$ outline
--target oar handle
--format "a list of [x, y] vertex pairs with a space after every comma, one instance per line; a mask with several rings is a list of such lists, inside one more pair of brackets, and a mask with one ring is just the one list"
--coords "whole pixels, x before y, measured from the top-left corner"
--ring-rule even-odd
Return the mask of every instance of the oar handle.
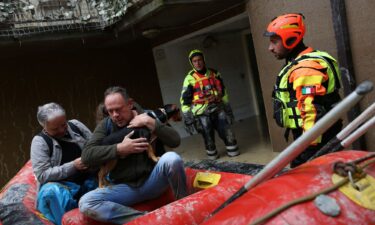
[[370, 81], [364, 81], [360, 84], [359, 84], [355, 90], [355, 92], [359, 95], [364, 95], [368, 93], [373, 90], [373, 83]]
[[[375, 113], [375, 103], [374, 103], [364, 111], [343, 129], [333, 138], [326, 144], [307, 161], [310, 161], [316, 158], [325, 154], [341, 150], [347, 147], [356, 139], [352, 139], [354, 138], [359, 138], [365, 132], [369, 129], [369, 127], [364, 129], [362, 124], [367, 120], [372, 117]], [[357, 132], [356, 130], [352, 135], [351, 133], [355, 130], [358, 129], [356, 128], [361, 129], [362, 133]], [[350, 135], [350, 139], [346, 140]], [[355, 132], [357, 134], [353, 135]], [[361, 126], [360, 128], [357, 127]]]
[[369, 118], [375, 114], [375, 103], [374, 103], [371, 105], [364, 111], [351, 122], [343, 129], [339, 132], [336, 136], [340, 141], [347, 137], [350, 133], [352, 133], [355, 129]]
[[361, 136], [367, 132], [367, 130], [368, 130], [375, 125], [375, 116], [361, 126], [355, 131], [346, 138], [341, 142], [341, 147], [342, 145], [345, 149], [346, 148], [349, 146], [356, 140]]

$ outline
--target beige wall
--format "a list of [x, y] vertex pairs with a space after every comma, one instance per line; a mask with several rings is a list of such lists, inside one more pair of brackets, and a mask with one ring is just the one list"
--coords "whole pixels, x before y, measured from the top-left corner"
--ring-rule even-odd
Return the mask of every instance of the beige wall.
[[41, 129], [36, 120], [36, 110], [39, 105], [52, 101], [59, 103], [66, 109], [68, 117], [78, 119], [85, 123], [90, 129], [94, 129], [95, 125], [94, 111], [98, 103], [102, 101], [104, 89], [113, 85], [125, 86], [133, 98], [146, 107], [155, 108], [162, 104], [160, 89], [158, 83], [151, 48], [147, 43], [134, 43], [130, 46], [118, 46], [104, 49], [91, 47], [84, 45], [80, 42], [67, 42], [57, 47], [50, 43], [36, 44], [27, 44], [23, 43], [21, 48], [17, 46], [5, 48], [1, 48], [0, 64], [2, 77], [0, 84], [1, 89], [0, 100], [0, 182], [0, 188], [18, 171], [29, 158], [30, 145], [33, 135], [38, 133]]
[[[271, 19], [278, 15], [290, 12], [300, 12], [304, 14], [306, 18], [305, 22], [307, 27], [306, 35], [304, 41], [306, 45], [328, 52], [332, 55], [337, 58], [337, 52], [332, 20], [330, 1], [324, 0], [317, 0], [313, 1], [307, 0], [271, 0], [267, 1], [261, 0], [252, 0], [248, 2], [247, 8], [250, 22], [251, 31], [253, 35], [255, 49], [262, 87], [269, 127], [271, 139], [274, 151], [282, 151], [287, 145], [283, 138], [283, 129], [277, 127], [272, 117], [272, 108], [270, 96], [275, 79], [284, 62], [285, 61], [277, 61], [272, 54], [267, 51], [268, 43], [268, 39], [262, 36], [267, 26]], [[372, 15], [372, 10], [375, 9], [375, 2], [368, 0], [362, 0], [360, 1], [347, 1], [348, 20], [356, 74], [356, 79], [360, 81], [365, 79], [369, 79], [375, 81], [372, 71], [371, 66], [375, 62], [374, 57], [373, 44], [369, 41], [373, 39], [375, 30], [370, 28], [373, 23], [368, 20]], [[367, 105], [374, 101], [374, 93], [373, 93], [362, 102]], [[375, 132], [373, 131], [367, 135], [373, 137]], [[370, 147], [373, 139], [367, 143]], [[369, 40], [363, 44], [364, 40]]]
[[[350, 35], [350, 40], [352, 51], [355, 74], [357, 83], [366, 80], [370, 80], [375, 84], [375, 49], [374, 45], [375, 35], [375, 26], [373, 21], [375, 6], [375, 1], [371, 0], [360, 0], [352, 1], [345, 1], [347, 10], [347, 16]], [[375, 129], [373, 127], [371, 131], [366, 133], [367, 150], [375, 151]], [[365, 97], [361, 102], [361, 108], [364, 109], [375, 102], [375, 91], [373, 91]]]

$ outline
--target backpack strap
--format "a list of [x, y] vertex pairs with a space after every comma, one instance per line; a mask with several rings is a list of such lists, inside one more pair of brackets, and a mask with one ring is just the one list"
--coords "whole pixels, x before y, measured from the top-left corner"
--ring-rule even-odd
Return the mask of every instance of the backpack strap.
[[112, 119], [111, 121], [110, 117], [106, 117], [105, 125], [106, 131], [106, 136], [107, 136], [112, 133]]
[[71, 129], [76, 133], [81, 134], [79, 135], [83, 137], [84, 136], [81, 130], [73, 123], [69, 121], [68, 120], [68, 124]]
[[[46, 134], [42, 131], [36, 135], [39, 136], [43, 138], [47, 145], [49, 149], [49, 157], [51, 157], [53, 152], [53, 142], [51, 138]], [[79, 134], [81, 135], [79, 136], [83, 136], [83, 134], [81, 130], [74, 124], [73, 123], [68, 121], [68, 124], [71, 129], [75, 132]]]
[[53, 142], [51, 138], [43, 132], [42, 131], [36, 135], [39, 136], [43, 138], [47, 145], [49, 149], [49, 157], [53, 156], [52, 155], [53, 149]]

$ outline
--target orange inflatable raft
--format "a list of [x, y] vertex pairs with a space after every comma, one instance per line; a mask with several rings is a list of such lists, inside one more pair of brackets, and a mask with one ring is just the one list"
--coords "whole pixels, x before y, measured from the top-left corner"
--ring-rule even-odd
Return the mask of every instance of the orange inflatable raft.
[[[170, 189], [158, 198], [132, 206], [138, 210], [149, 211], [151, 212], [143, 217], [145, 219], [135, 222], [135, 224], [143, 224], [154, 223], [150, 221], [158, 221], [154, 216], [165, 213], [171, 216], [161, 220], [159, 224], [172, 224], [185, 223], [196, 224], [201, 223], [206, 216], [233, 194], [252, 177], [249, 175], [221, 172], [212, 172], [201, 170], [186, 168], [187, 181], [192, 194], [185, 198], [176, 202]], [[46, 219], [35, 209], [36, 197], [36, 180], [31, 167], [31, 163], [29, 160], [25, 165], [8, 183], [0, 192], [0, 225], [17, 224], [51, 225], [52, 224]], [[91, 219], [80, 213], [77, 208], [66, 213], [63, 218], [62, 224], [67, 225], [80, 224], [103, 225], [108, 223], [99, 222]]]
[[[260, 184], [250, 190], [214, 215], [210, 214], [248, 182], [253, 176], [233, 173], [205, 171], [188, 168], [186, 170], [189, 187], [193, 194], [174, 202], [173, 196], [170, 190], [159, 198], [138, 204], [133, 207], [150, 212], [146, 215], [128, 223], [132, 225], [149, 224], [252, 224], [323, 224], [375, 224], [375, 162], [363, 169], [366, 178], [358, 181], [349, 182], [345, 185], [321, 196], [326, 197], [318, 204], [315, 197], [305, 202], [286, 208], [268, 219], [255, 223], [267, 215], [272, 211], [299, 198], [312, 195], [332, 186], [343, 178], [333, 173], [333, 166], [336, 161], [350, 162], [370, 155], [370, 153], [362, 151], [344, 151], [325, 155]], [[36, 181], [31, 168], [31, 164], [29, 161], [19, 172], [3, 189], [0, 194], [0, 204], [1, 224], [51, 224], [35, 209]], [[81, 214], [77, 208], [64, 214], [62, 225], [80, 225], [84, 224], [99, 225], [109, 224], [90, 219]], [[323, 211], [326, 207], [336, 209], [335, 214]], [[205, 179], [205, 174], [210, 174], [209, 179]], [[202, 182], [198, 187], [194, 187], [198, 182]], [[355, 188], [350, 187], [355, 183]], [[214, 184], [216, 179], [217, 185]]]
[[[260, 184], [247, 192], [204, 222], [203, 225], [209, 225], [218, 224], [222, 225], [261, 224], [279, 224], [298, 225], [302, 224], [317, 225], [326, 224], [324, 225], [353, 224], [360, 225], [375, 224], [375, 163], [373, 160], [363, 171], [362, 178], [348, 182], [343, 186], [321, 195], [316, 195], [323, 190], [327, 190], [345, 178], [338, 175], [333, 172], [333, 165], [338, 161], [348, 162], [360, 159], [370, 155], [370, 152], [358, 151], [343, 151], [320, 157], [295, 169], [291, 170], [280, 176], [269, 180]], [[303, 200], [304, 197], [310, 197], [305, 201], [294, 205], [290, 204], [297, 199]], [[274, 209], [281, 209], [278, 213]], [[273, 210], [274, 214], [270, 214]], [[269, 216], [269, 220], [265, 218]]]

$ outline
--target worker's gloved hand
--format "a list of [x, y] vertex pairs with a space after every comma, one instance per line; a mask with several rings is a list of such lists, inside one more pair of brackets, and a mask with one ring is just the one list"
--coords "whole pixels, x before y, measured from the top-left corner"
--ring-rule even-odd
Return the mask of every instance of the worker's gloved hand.
[[191, 135], [194, 134], [195, 129], [194, 124], [195, 122], [194, 117], [191, 112], [188, 112], [183, 114], [185, 127], [186, 131]]
[[233, 112], [231, 107], [230, 104], [225, 104], [224, 106], [224, 110], [226, 114], [227, 122], [231, 125], [233, 124], [235, 120]]

